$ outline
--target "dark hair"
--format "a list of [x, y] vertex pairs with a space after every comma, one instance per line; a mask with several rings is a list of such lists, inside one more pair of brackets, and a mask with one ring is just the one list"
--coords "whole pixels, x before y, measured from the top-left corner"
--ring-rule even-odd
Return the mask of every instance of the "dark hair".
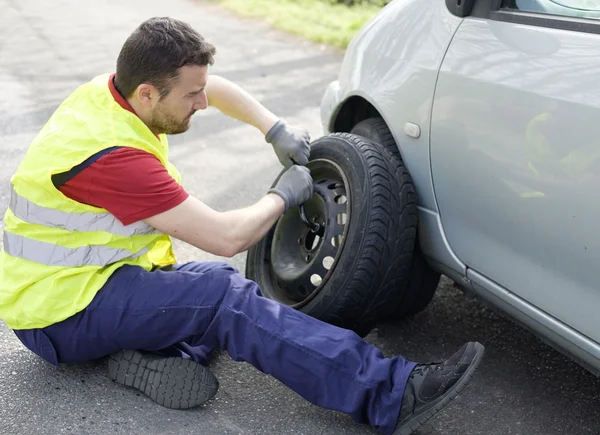
[[170, 17], [154, 17], [142, 23], [129, 37], [125, 42], [118, 57], [115, 79], [115, 85], [123, 96], [129, 97], [140, 84], [149, 83], [157, 88], [163, 99], [170, 91], [174, 81], [178, 76], [178, 68], [187, 65], [197, 65], [202, 66], [213, 65], [216, 49], [188, 24]]

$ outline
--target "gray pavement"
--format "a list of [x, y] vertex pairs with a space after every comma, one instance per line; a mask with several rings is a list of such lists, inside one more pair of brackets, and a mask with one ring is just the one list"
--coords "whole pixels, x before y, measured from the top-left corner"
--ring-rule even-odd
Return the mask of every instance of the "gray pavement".
[[[112, 71], [120, 45], [135, 26], [152, 15], [170, 15], [190, 22], [219, 47], [214, 71], [238, 82], [279, 115], [307, 127], [315, 138], [323, 134], [318, 120], [318, 105], [326, 84], [336, 76], [342, 56], [337, 52], [270, 29], [265, 23], [235, 17], [211, 3], [181, 0], [53, 0], [0, 0], [0, 211], [3, 215], [7, 203], [8, 181], [37, 130], [68, 93], [97, 74]], [[215, 399], [201, 408], [182, 412], [164, 409], [137, 392], [112, 384], [105, 376], [104, 362], [54, 368], [26, 350], [0, 321], [0, 434], [218, 434], [375, 434], [372, 429], [354, 424], [348, 416], [314, 407], [274, 379], [244, 363], [232, 362], [227, 354], [217, 353], [211, 365], [222, 385]], [[479, 340], [487, 346], [486, 357], [475, 379], [458, 399], [418, 432], [422, 435], [527, 434], [600, 434], [600, 416], [598, 412], [599, 380], [525, 331], [457, 290], [445, 278], [430, 308], [409, 321], [383, 325], [366, 338], [388, 355], [402, 354], [413, 360], [437, 360], [450, 354], [466, 340]], [[257, 131], [210, 110], [196, 116], [191, 131], [172, 140], [172, 160], [180, 168], [186, 189], [213, 207], [222, 210], [248, 205], [261, 197], [280, 170], [274, 154]], [[180, 261], [217, 259], [177, 242]], [[244, 255], [239, 255], [231, 262], [243, 271]]]

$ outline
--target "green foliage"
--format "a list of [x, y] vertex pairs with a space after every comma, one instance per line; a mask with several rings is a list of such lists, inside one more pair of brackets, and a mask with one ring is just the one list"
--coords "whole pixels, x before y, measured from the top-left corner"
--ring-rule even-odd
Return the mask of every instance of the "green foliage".
[[236, 12], [241, 15], [263, 19], [276, 27], [314, 41], [327, 44], [344, 49], [356, 33], [371, 18], [390, 0], [249, 0], [212, 0]]
[[392, 0], [320, 0], [333, 4], [343, 4], [349, 6], [366, 5], [364, 4], [382, 7], [390, 3]]

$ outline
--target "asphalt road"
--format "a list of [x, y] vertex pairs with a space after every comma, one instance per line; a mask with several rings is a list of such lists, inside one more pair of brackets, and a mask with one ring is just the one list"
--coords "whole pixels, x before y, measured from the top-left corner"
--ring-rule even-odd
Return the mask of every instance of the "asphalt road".
[[[211, 4], [189, 0], [53, 0], [0, 0], [0, 211], [3, 215], [7, 203], [8, 181], [33, 136], [64, 97], [76, 87], [98, 74], [112, 71], [121, 43], [140, 22], [153, 15], [170, 15], [190, 22], [219, 47], [214, 71], [238, 82], [279, 115], [308, 128], [315, 138], [323, 134], [318, 119], [318, 104], [327, 83], [335, 77], [341, 61], [340, 53], [278, 32], [259, 22], [237, 18]], [[373, 434], [374, 430], [354, 424], [348, 416], [314, 407], [276, 381], [245, 363], [232, 362], [226, 354], [218, 353], [211, 365], [222, 385], [215, 399], [201, 408], [182, 412], [160, 407], [136, 391], [117, 386], [106, 379], [104, 362], [54, 368], [21, 346], [12, 333], [0, 321], [0, 434], [215, 434]], [[407, 322], [385, 324], [366, 337], [387, 355], [401, 354], [413, 360], [440, 360], [468, 340], [480, 340], [488, 351], [476, 378], [458, 399], [418, 432], [422, 435], [501, 435], [600, 434], [600, 416], [598, 412], [599, 380], [525, 331], [457, 290], [445, 278], [429, 309]], [[172, 160], [180, 168], [187, 190], [220, 211], [247, 205], [260, 198], [280, 170], [274, 154], [257, 131], [210, 110], [196, 116], [191, 131], [172, 140]], [[181, 261], [216, 258], [179, 243], [176, 248]], [[243, 271], [244, 255], [239, 255], [231, 262]]]

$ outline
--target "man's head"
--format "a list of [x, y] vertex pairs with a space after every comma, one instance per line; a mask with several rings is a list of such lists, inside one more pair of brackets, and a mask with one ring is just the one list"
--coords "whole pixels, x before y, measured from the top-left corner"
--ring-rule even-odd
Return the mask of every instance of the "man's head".
[[207, 98], [204, 90], [208, 75], [208, 66], [213, 64], [216, 49], [188, 24], [175, 19], [163, 17], [150, 19], [141, 24], [129, 37], [124, 44], [118, 57], [115, 79], [115, 86], [131, 104], [141, 118], [154, 133], [178, 134], [186, 131], [189, 127], [191, 117], [195, 111], [205, 109], [207, 105]]

